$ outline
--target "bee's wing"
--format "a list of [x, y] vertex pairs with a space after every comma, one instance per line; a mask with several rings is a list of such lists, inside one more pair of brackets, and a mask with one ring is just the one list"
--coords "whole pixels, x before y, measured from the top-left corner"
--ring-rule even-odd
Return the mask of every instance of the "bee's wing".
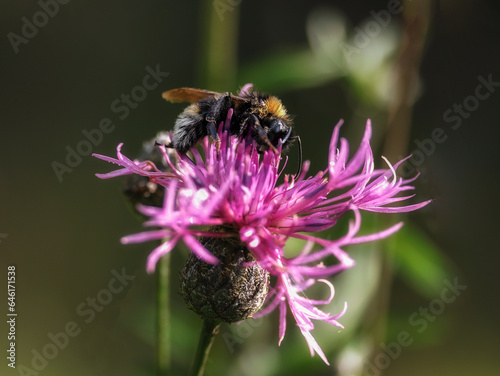
[[206, 97], [218, 95], [219, 93], [211, 91], [201, 89], [189, 88], [178, 88], [163, 92], [162, 97], [166, 100], [172, 102], [191, 102], [193, 103], [198, 101], [201, 99]]
[[[166, 100], [172, 102], [189, 102], [193, 103], [198, 101], [204, 98], [214, 96], [219, 96], [222, 94], [217, 92], [202, 89], [188, 88], [178, 88], [163, 92], [162, 97]], [[238, 104], [249, 101], [248, 99], [241, 97], [232, 95], [231, 97], [234, 102]]]
[[233, 102], [234, 102], [236, 106], [237, 106], [243, 103], [247, 103], [251, 101], [249, 98], [239, 97], [241, 96], [236, 96], [232, 95], [231, 97]]

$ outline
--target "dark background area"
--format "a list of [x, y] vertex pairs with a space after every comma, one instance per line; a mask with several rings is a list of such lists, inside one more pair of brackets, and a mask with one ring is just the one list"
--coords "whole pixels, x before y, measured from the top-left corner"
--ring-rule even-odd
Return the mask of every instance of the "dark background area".
[[[206, 8], [195, 1], [72, 1], [59, 7], [56, 14], [16, 53], [7, 35], [11, 32], [20, 35], [24, 17], [30, 20], [41, 8], [36, 1], [3, 2], [1, 16], [1, 81], [0, 213], [0, 267], [3, 283], [0, 287], [2, 314], [7, 314], [6, 279], [8, 265], [17, 265], [17, 365], [32, 367], [32, 358], [50, 341], [48, 334], [61, 332], [68, 322], [75, 322], [81, 330], [39, 373], [50, 375], [145, 375], [154, 374], [154, 300], [155, 278], [144, 271], [150, 244], [121, 246], [119, 237], [139, 231], [139, 223], [123, 203], [119, 180], [101, 181], [93, 174], [110, 171], [112, 167], [87, 155], [59, 179], [54, 171], [53, 162], [66, 163], [68, 148], [76, 149], [85, 137], [82, 131], [96, 129], [103, 118], [111, 118], [115, 127], [92, 147], [92, 152], [113, 156], [118, 143], [125, 143], [124, 152], [131, 157], [138, 152], [143, 141], [154, 136], [158, 130], [170, 129], [182, 106], [164, 103], [160, 93], [179, 86], [201, 86], [200, 64]], [[500, 369], [498, 267], [500, 260], [498, 241], [499, 217], [498, 162], [500, 84], [454, 130], [443, 118], [444, 112], [474, 95], [481, 77], [500, 82], [500, 7], [498, 1], [436, 1], [422, 61], [420, 95], [414, 106], [409, 152], [416, 148], [415, 140], [426, 140], [437, 126], [445, 130], [447, 137], [419, 166], [421, 175], [417, 183], [417, 196], [422, 199], [434, 198], [432, 205], [410, 217], [439, 246], [458, 280], [468, 287], [429, 327], [428, 339], [407, 347], [384, 372], [388, 375], [492, 375]], [[375, 11], [387, 8], [388, 1], [242, 1], [234, 11], [239, 12], [238, 43], [238, 65], [243, 67], [269, 55], [307, 47], [306, 21], [313, 10], [334, 8], [343, 13], [352, 28]], [[346, 127], [371, 113], [356, 114], [348, 84], [340, 79], [284, 91], [278, 94], [295, 118], [296, 129], [303, 139], [306, 160], [312, 160], [312, 171], [324, 169], [330, 132], [340, 118], [345, 119]], [[175, 322], [173, 336], [183, 340], [175, 345], [184, 356], [173, 361], [182, 370], [189, 364], [196, 342], [199, 319], [184, 307], [174, 288], [174, 304], [184, 322]], [[111, 108], [112, 103], [141, 83], [149, 67], [169, 73], [156, 88], [147, 92], [147, 97], [122, 120]], [[86, 324], [77, 307], [107, 288], [114, 271], [121, 273], [123, 269], [135, 278]], [[394, 279], [390, 308], [404, 317], [429, 304], [429, 299], [418, 295], [399, 278]], [[274, 316], [263, 325], [277, 353], [288, 351], [286, 342], [278, 349]], [[315, 374], [335, 374], [315, 356]], [[0, 332], [0, 347], [5, 355], [8, 327], [3, 323]], [[178, 251], [173, 257], [174, 266], [181, 267], [185, 254]], [[243, 357], [238, 364], [251, 370], [252, 359]], [[1, 374], [15, 374], [2, 359]], [[228, 353], [220, 337], [215, 350]], [[310, 357], [306, 346], [301, 342], [304, 357]], [[396, 27], [402, 23], [396, 15], [392, 21]], [[299, 368], [296, 374], [310, 374]], [[246, 82], [238, 82], [233, 92]], [[226, 374], [237, 374], [234, 367]]]

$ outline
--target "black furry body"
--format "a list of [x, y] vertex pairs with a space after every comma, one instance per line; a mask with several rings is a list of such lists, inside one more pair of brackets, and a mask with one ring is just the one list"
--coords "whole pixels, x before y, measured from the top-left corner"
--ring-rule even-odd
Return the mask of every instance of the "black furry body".
[[225, 122], [230, 108], [234, 110], [230, 125], [230, 133], [242, 138], [250, 136], [258, 143], [260, 152], [272, 148], [276, 148], [281, 139], [285, 148], [288, 144], [290, 139], [295, 139], [292, 135], [291, 121], [279, 99], [260, 92], [252, 91], [245, 97], [237, 97], [227, 93], [207, 96], [188, 106], [179, 116], [175, 124], [172, 143], [168, 146], [175, 148], [181, 153], [185, 153], [201, 139], [207, 136], [211, 137], [214, 141], [219, 142], [217, 130], [221, 122]]

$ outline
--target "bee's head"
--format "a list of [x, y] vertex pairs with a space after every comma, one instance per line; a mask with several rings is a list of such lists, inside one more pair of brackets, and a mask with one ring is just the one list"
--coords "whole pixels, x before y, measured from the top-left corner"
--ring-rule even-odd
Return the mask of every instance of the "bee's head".
[[292, 127], [285, 120], [278, 118], [273, 118], [268, 121], [268, 124], [264, 125], [267, 126], [267, 136], [272, 145], [276, 147], [278, 146], [281, 139], [282, 145], [287, 145], [290, 138], [292, 134]]
[[282, 148], [282, 152], [286, 152], [288, 149], [292, 141], [296, 140], [298, 142], [299, 154], [299, 159], [297, 172], [295, 175], [295, 180], [299, 177], [301, 173], [302, 163], [302, 147], [300, 137], [292, 134], [292, 128], [289, 119], [274, 118], [268, 121], [267, 128], [267, 137], [269, 141], [274, 147], [278, 147], [281, 139]]
[[264, 151], [271, 147], [277, 148], [280, 144], [281, 139], [282, 151], [286, 153], [293, 141], [297, 140], [299, 151], [299, 160], [298, 169], [295, 178], [298, 178], [301, 172], [302, 162], [302, 149], [300, 137], [293, 134], [292, 127], [292, 121], [281, 101], [276, 97], [257, 92], [253, 92], [253, 98], [252, 105], [259, 110], [255, 113], [261, 120], [261, 125], [265, 131], [267, 139], [266, 143], [261, 136], [254, 138], [260, 144], [259, 151]]

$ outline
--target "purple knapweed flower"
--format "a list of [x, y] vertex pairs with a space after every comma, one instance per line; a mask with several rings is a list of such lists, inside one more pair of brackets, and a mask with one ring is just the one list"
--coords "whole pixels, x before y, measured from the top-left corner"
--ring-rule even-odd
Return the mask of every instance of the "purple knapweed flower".
[[[363, 138], [357, 152], [349, 159], [349, 143], [339, 136], [341, 121], [334, 129], [330, 144], [327, 169], [308, 177], [309, 161], [304, 162], [301, 175], [297, 177], [283, 174], [282, 156], [270, 150], [259, 154], [253, 140], [242, 140], [228, 133], [232, 110], [230, 110], [225, 124], [221, 124], [219, 131], [221, 143], [219, 153], [207, 137], [200, 142], [202, 153], [197, 148], [192, 148], [192, 158], [179, 154], [174, 161], [162, 145], [162, 150], [169, 172], [162, 171], [150, 161], [134, 161], [121, 154], [122, 143], [117, 147], [117, 159], [95, 154], [100, 159], [119, 165], [121, 169], [97, 176], [104, 179], [129, 174], [136, 174], [148, 177], [151, 181], [166, 188], [163, 207], [139, 206], [138, 210], [149, 218], [144, 225], [155, 229], [123, 237], [122, 243], [134, 243], [155, 240], [164, 240], [162, 244], [152, 251], [147, 262], [147, 271], [152, 273], [158, 260], [173, 249], [181, 239], [195, 255], [209, 264], [217, 264], [219, 260], [200, 243], [199, 237], [235, 237], [249, 249], [260, 266], [269, 272], [273, 281], [266, 305], [255, 317], [262, 316], [279, 307], [279, 344], [284, 339], [286, 325], [286, 314], [289, 309], [307, 342], [313, 356], [315, 351], [328, 365], [326, 357], [311, 333], [314, 327], [313, 320], [321, 320], [342, 328], [338, 320], [345, 312], [347, 303], [341, 313], [332, 314], [321, 311], [318, 306], [330, 303], [334, 295], [334, 287], [326, 278], [353, 266], [354, 262], [344, 250], [344, 246], [382, 239], [398, 231], [402, 223], [370, 235], [357, 236], [361, 223], [360, 210], [384, 213], [399, 213], [413, 211], [426, 205], [430, 201], [404, 206], [388, 206], [408, 199], [414, 195], [398, 195], [414, 188], [409, 185], [416, 177], [408, 180], [397, 177], [395, 170], [404, 160], [383, 169], [375, 169], [372, 151], [369, 143], [371, 135], [371, 122], [367, 122]], [[324, 239], [311, 234], [333, 227], [341, 217], [351, 211], [353, 216], [346, 234], [335, 240]], [[303, 292], [317, 282], [323, 282], [331, 292], [325, 300], [311, 300]], [[306, 240], [306, 244], [301, 253], [294, 257], [287, 257], [283, 249], [290, 238]], [[233, 228], [234, 232], [211, 231], [218, 226]], [[333, 255], [339, 262], [328, 265], [325, 260]], [[282, 174], [283, 182], [277, 183]]]

